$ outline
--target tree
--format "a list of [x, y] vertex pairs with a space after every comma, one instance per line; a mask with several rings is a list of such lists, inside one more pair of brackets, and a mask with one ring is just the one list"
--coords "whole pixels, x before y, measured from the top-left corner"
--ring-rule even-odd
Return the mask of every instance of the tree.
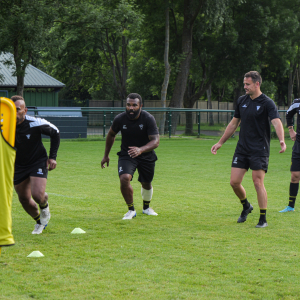
[[[169, 0], [165, 0], [165, 23], [166, 21], [165, 28], [165, 47], [164, 56], [165, 72], [164, 81], [162, 86], [161, 95], [161, 104], [162, 108], [165, 108], [166, 106], [167, 91], [170, 77], [171, 69], [169, 62]], [[165, 122], [165, 118], [166, 114], [164, 111], [161, 115], [159, 130], [160, 135], [164, 135]]]
[[[24, 78], [27, 66], [35, 55], [45, 47], [47, 35], [53, 21], [56, 9], [60, 7], [60, 2], [43, 0], [25, 0], [21, 1], [15, 0], [2, 0], [0, 7], [0, 21], [1, 25], [0, 30], [0, 52], [10, 52], [13, 54], [15, 70], [13, 75], [17, 77], [17, 95], [23, 95], [24, 85]], [[11, 64], [10, 60], [3, 63]]]
[[56, 62], [53, 72], [59, 78], [63, 78], [66, 82], [70, 82], [73, 78], [77, 78], [76, 83], [84, 86], [91, 92], [100, 90], [103, 85], [108, 85], [114, 88], [117, 92], [120, 100], [126, 99], [127, 93], [127, 85], [129, 49], [130, 42], [138, 32], [143, 17], [137, 10], [135, 6], [128, 1], [123, 0], [119, 1], [109, 1], [95, 0], [86, 2], [78, 1], [67, 7], [65, 13], [61, 18], [56, 20], [56, 24], [52, 31], [52, 37], [56, 42], [57, 48], [47, 53], [46, 57], [48, 61], [53, 57]]

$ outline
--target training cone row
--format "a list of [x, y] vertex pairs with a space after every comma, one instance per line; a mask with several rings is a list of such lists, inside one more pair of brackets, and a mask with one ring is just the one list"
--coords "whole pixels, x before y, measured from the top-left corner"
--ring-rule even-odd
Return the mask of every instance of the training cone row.
[[[44, 257], [44, 255], [39, 251], [34, 251], [27, 256], [28, 257]], [[70, 233], [75, 234], [79, 234], [86, 233], [85, 231], [80, 228], [76, 228]]]

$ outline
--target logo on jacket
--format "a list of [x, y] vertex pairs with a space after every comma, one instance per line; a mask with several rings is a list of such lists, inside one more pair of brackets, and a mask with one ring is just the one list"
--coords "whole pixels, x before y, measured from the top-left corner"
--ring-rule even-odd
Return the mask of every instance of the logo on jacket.
[[260, 106], [257, 106], [257, 112], [259, 110]]
[[139, 126], [142, 131], [143, 128], [143, 124], [140, 124]]
[[245, 104], [241, 107], [247, 107], [247, 105]]
[[125, 125], [123, 125], [123, 129], [127, 129], [127, 126]]
[[30, 136], [32, 135], [28, 134], [26, 135], [27, 139], [30, 139]]

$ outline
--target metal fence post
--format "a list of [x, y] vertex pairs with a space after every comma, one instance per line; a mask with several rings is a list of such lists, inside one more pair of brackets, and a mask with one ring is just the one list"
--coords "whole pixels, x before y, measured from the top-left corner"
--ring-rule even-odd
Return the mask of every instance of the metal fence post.
[[200, 137], [200, 112], [198, 112], [198, 137]]
[[[227, 125], [229, 123], [228, 120], [228, 111], [226, 114], [227, 120]], [[227, 102], [227, 110], [229, 110], [228, 101]]]
[[110, 125], [112, 125], [113, 121], [114, 117], [113, 119], [114, 115], [113, 111], [111, 111]]
[[218, 125], [220, 123], [219, 116], [219, 99], [218, 102]]
[[170, 110], [169, 115], [169, 125], [168, 123], [169, 127], [169, 138], [171, 138], [171, 128], [172, 124], [171, 126], [172, 117], [172, 113]]
[[105, 121], [106, 113], [104, 110], [103, 115], [103, 138], [105, 138], [105, 128], [106, 126]]

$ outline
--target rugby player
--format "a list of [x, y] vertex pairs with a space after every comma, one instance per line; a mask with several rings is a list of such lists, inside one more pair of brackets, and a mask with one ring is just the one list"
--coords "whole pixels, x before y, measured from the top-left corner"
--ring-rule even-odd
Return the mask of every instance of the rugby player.
[[246, 94], [238, 99], [233, 119], [232, 119], [218, 143], [212, 146], [211, 151], [215, 155], [218, 149], [233, 135], [239, 125], [241, 126], [239, 136], [239, 140], [236, 147], [232, 162], [231, 175], [230, 183], [236, 196], [240, 199], [243, 209], [237, 222], [241, 223], [246, 221], [248, 214], [252, 212], [253, 206], [248, 202], [245, 189], [241, 184], [245, 174], [249, 168], [252, 170], [252, 178], [257, 195], [258, 203], [260, 210], [260, 216], [259, 221], [256, 227], [261, 228], [268, 226], [266, 218], [267, 206], [267, 193], [264, 184], [264, 178], [268, 168], [270, 149], [270, 120], [274, 127], [282, 149], [278, 152], [283, 153], [286, 149], [283, 127], [275, 104], [272, 100], [261, 92], [261, 87], [262, 79], [260, 75], [257, 71], [250, 71], [244, 75], [244, 87]]
[[[295, 142], [293, 148], [292, 154], [290, 172], [291, 170], [291, 178], [289, 192], [289, 201], [287, 207], [280, 211], [281, 213], [288, 212], [295, 212], [295, 203], [298, 192], [299, 187], [300, 173], [300, 118], [298, 117], [300, 110], [299, 111], [300, 105], [300, 99], [294, 99], [293, 103], [289, 108], [286, 115], [287, 124], [289, 131], [290, 138]], [[296, 113], [297, 115], [297, 132], [294, 131], [294, 122], [293, 118]]]
[[[48, 195], [45, 191], [46, 187], [48, 171], [55, 169], [57, 164], [56, 159], [60, 141], [60, 136], [58, 128], [44, 119], [33, 117], [26, 115], [27, 111], [26, 105], [23, 97], [17, 95], [10, 98], [15, 104], [17, 111], [17, 120], [15, 146], [17, 150], [16, 154], [14, 180], [14, 186], [20, 202], [25, 210], [36, 222], [35, 227], [31, 234], [41, 234], [51, 218], [48, 201]], [[50, 136], [51, 141], [49, 158], [48, 159], [47, 152], [42, 143], [42, 134]], [[39, 211], [37, 204], [39, 204], [40, 212]]]
[[118, 170], [120, 182], [120, 189], [124, 199], [128, 207], [128, 212], [124, 215], [123, 220], [130, 219], [136, 217], [136, 212], [133, 201], [133, 189], [130, 183], [137, 168], [139, 175], [138, 181], [141, 183], [141, 193], [143, 201], [143, 213], [148, 215], [157, 216], [158, 214], [150, 207], [150, 203], [153, 193], [152, 181], [154, 176], [155, 162], [158, 158], [153, 150], [159, 146], [159, 134], [154, 117], [149, 113], [142, 110], [142, 99], [140, 95], [135, 93], [130, 93], [126, 100], [126, 111], [116, 116], [106, 138], [105, 154], [101, 162], [102, 169], [105, 168], [105, 162], [109, 167], [109, 154], [114, 143], [116, 135], [120, 130], [122, 135], [121, 150], [118, 154], [119, 158], [118, 165]]

